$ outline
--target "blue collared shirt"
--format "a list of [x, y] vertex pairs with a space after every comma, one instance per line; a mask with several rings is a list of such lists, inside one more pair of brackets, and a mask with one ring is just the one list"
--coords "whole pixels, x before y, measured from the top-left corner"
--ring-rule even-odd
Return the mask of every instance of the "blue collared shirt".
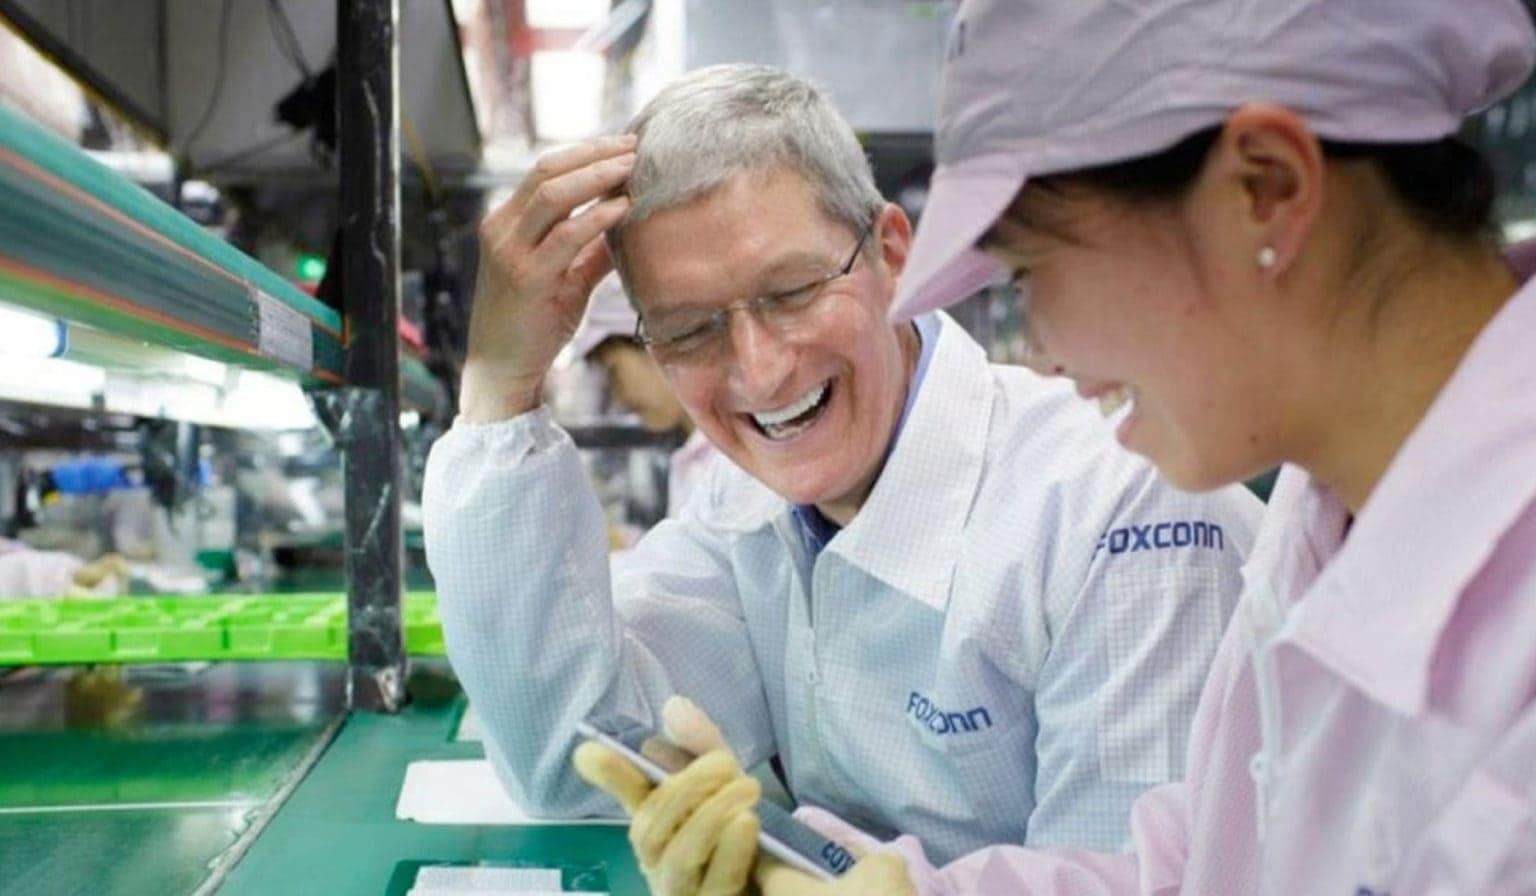
[[[886, 453], [888, 458], [898, 439], [915, 402], [932, 356], [940, 323], [936, 314], [928, 313], [914, 319], [913, 324], [920, 342], [920, 353], [908, 390], [904, 406]], [[825, 517], [814, 505], [798, 505], [791, 505], [791, 513], [796, 520], [803, 539], [811, 557], [815, 558], [841, 529], [839, 525]]]

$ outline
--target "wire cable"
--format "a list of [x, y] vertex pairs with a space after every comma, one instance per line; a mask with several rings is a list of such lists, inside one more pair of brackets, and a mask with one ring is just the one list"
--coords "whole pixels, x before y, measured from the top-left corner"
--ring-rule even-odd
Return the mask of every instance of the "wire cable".
[[220, 14], [214, 84], [206, 104], [196, 124], [192, 129], [183, 143], [180, 155], [190, 165], [192, 148], [205, 130], [222, 95], [226, 79], [228, 40], [228, 29], [232, 0], [223, 0]]
[[253, 145], [219, 158], [200, 166], [198, 170], [200, 174], [207, 174], [229, 167], [296, 139], [302, 135], [302, 131], [288, 130]]
[[306, 83], [313, 80], [314, 74], [304, 57], [302, 46], [297, 37], [296, 32], [280, 0], [268, 0], [268, 23], [279, 51], [298, 71]]

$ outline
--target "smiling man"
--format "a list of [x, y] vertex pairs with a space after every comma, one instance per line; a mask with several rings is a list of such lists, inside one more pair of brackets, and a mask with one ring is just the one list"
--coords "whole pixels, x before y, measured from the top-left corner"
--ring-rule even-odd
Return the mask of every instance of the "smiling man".
[[[569, 770], [576, 721], [592, 713], [655, 725], [668, 696], [689, 696], [714, 719], [744, 765], [773, 759], [795, 799], [827, 808], [870, 831], [918, 833], [939, 860], [994, 842], [1116, 847], [1126, 839], [1128, 805], [1147, 786], [1175, 778], [1199, 687], [1235, 599], [1259, 504], [1240, 489], [1190, 496], [1164, 486], [1145, 463], [1116, 449], [1107, 426], [1068, 390], [1022, 369], [989, 365], [982, 349], [942, 313], [894, 326], [886, 315], [912, 239], [908, 218], [879, 196], [855, 134], [817, 90], [772, 68], [727, 65], [691, 73], [659, 94], [624, 135], [549, 154], [482, 226], [482, 264], [458, 421], [432, 450], [425, 492], [427, 546], [451, 658], [485, 726], [488, 750], [513, 797], [539, 813], [575, 815], [613, 808]], [[570, 440], [539, 406], [540, 383], [613, 258], [640, 317], [637, 337], [654, 355], [696, 426], [726, 455], [678, 518], [664, 521], [610, 570], [601, 514]]]

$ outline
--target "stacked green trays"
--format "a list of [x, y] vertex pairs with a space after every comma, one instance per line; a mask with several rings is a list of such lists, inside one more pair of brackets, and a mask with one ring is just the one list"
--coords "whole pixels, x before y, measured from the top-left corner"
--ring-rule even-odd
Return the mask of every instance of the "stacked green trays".
[[[162, 662], [204, 660], [345, 660], [348, 618], [344, 594], [287, 594], [283, 595], [195, 597], [136, 597], [107, 600], [0, 600], [0, 665]], [[407, 651], [415, 656], [443, 655], [444, 649], [435, 595], [429, 592], [407, 593], [402, 615]]]

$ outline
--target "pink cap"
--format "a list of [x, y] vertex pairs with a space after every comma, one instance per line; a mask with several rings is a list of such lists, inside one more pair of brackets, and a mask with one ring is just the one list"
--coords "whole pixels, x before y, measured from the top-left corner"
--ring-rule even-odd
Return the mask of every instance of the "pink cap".
[[953, 23], [941, 83], [936, 132], [936, 168], [913, 247], [891, 313], [900, 320], [959, 301], [1004, 272], [975, 246], [1029, 178], [1089, 168], [1151, 155], [1225, 119], [1232, 110], [1246, 102], [1278, 102], [1302, 115], [1320, 137], [1339, 141], [1404, 142], [1436, 140], [1456, 131], [1464, 118], [1515, 90], [1531, 70], [1536, 43], [1530, 16], [1517, 0], [964, 0]]
[[612, 272], [602, 279], [594, 289], [584, 317], [570, 343], [569, 356], [573, 362], [585, 358], [604, 341], [613, 337], [633, 338], [637, 327], [637, 315], [630, 303], [617, 274]]

